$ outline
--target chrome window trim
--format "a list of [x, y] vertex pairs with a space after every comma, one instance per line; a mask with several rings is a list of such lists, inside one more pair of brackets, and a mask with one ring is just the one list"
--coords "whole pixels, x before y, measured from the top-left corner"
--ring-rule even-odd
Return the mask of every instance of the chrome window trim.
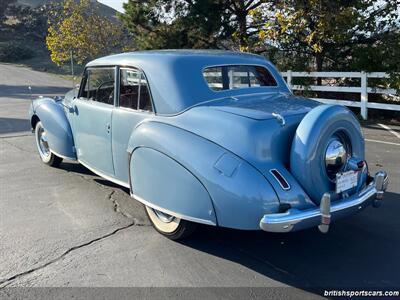
[[[150, 100], [152, 108], [152, 111], [145, 111], [156, 115], [156, 111], [151, 89], [148, 78], [142, 68], [128, 65], [119, 65], [121, 66], [117, 66], [117, 72], [118, 76], [117, 77], [117, 83], [118, 85], [116, 99], [115, 107], [121, 107], [119, 106], [120, 86], [120, 70], [123, 69], [129, 69], [138, 70], [145, 78], [147, 83], [147, 87], [149, 91]], [[131, 108], [125, 108], [128, 109], [135, 111]], [[137, 109], [137, 111], [143, 111], [145, 110], [141, 110]]]
[[[80, 88], [78, 94], [76, 98], [78, 99], [100, 103], [111, 106], [115, 107], [116, 103], [117, 89], [117, 79], [116, 74], [117, 76], [116, 70], [117, 72], [117, 66], [113, 65], [106, 65], [104, 66], [93, 66], [85, 67], [84, 71], [83, 72], [83, 77], [81, 81]], [[88, 69], [114, 69], [114, 89], [113, 104], [110, 104], [102, 102], [92, 100], [88, 98], [82, 97], [82, 92], [85, 87], [85, 85], [88, 79], [89, 78], [85, 75]], [[85, 84], [81, 84], [84, 82]]]
[[131, 112], [142, 114], [150, 115], [154, 115], [154, 112], [149, 111], [145, 110], [136, 110], [131, 108], [118, 106], [119, 107], [115, 107], [115, 109]]

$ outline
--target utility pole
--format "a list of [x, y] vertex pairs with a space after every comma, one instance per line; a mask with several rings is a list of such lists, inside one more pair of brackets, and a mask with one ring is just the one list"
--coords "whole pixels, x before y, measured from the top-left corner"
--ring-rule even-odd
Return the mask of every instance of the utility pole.
[[70, 56], [71, 68], [72, 81], [73, 85], [73, 89], [75, 89], [74, 71], [73, 55], [73, 52], [71, 48], [70, 52]]

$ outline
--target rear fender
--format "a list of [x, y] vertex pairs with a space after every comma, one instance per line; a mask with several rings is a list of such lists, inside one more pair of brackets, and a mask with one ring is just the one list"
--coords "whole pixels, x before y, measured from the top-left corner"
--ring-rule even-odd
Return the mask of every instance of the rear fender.
[[216, 219], [213, 205], [207, 190], [195, 176], [178, 162], [172, 158], [154, 149], [145, 147], [140, 147], [135, 149], [131, 158], [131, 170], [132, 192], [135, 198], [147, 205], [165, 212], [191, 221], [212, 225], [216, 225]]
[[133, 132], [128, 145], [128, 151], [131, 155], [130, 162], [130, 179], [131, 191], [134, 197], [145, 204], [182, 218], [203, 223], [239, 229], [259, 230], [259, 222], [264, 214], [277, 212], [279, 208], [279, 201], [272, 187], [263, 175], [248, 163], [216, 144], [195, 134], [174, 126], [154, 121], [147, 121], [139, 125]]
[[36, 117], [42, 122], [47, 134], [49, 147], [53, 153], [61, 157], [72, 159], [76, 159], [76, 156], [72, 132], [70, 124], [65, 114], [63, 106], [51, 98], [43, 98], [34, 101], [31, 111], [31, 124], [34, 124], [34, 120]]

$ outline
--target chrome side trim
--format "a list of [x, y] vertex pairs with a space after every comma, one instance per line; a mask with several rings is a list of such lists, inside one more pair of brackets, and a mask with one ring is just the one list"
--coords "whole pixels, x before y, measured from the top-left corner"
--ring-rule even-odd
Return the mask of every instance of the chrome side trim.
[[145, 200], [139, 196], [135, 194], [131, 193], [131, 197], [142, 203], [147, 206], [178, 218], [198, 223], [215, 226], [217, 224], [209, 220], [206, 220], [192, 217], [176, 213], [167, 209], [160, 207], [149, 202]]
[[62, 155], [56, 152], [51, 149], [50, 148], [50, 152], [57, 156], [61, 158], [70, 160], [74, 161], [78, 161], [76, 160], [78, 159], [70, 157]]
[[78, 162], [97, 175], [105, 179], [114, 183], [122, 186], [128, 188], [130, 188], [129, 184], [125, 182], [121, 181], [103, 173], [89, 166], [85, 163], [78, 159]]
[[[265, 214], [260, 221], [260, 228], [265, 231], [274, 232], [289, 232], [312, 227], [320, 225], [324, 215], [328, 216], [327, 210], [320, 207], [317, 207], [304, 210], [293, 208], [283, 213]], [[368, 185], [363, 191], [356, 195], [331, 203], [329, 214], [333, 220], [353, 214], [374, 203], [379, 192], [383, 193], [385, 188], [387, 187], [388, 177], [385, 172], [378, 172], [375, 177], [375, 180]]]

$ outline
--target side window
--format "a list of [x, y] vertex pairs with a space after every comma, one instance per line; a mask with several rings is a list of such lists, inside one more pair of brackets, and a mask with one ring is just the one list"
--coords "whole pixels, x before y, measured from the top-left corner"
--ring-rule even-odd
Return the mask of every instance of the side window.
[[139, 91], [140, 73], [138, 70], [130, 69], [120, 69], [120, 87], [119, 106], [134, 109], [136, 110], [138, 106]]
[[137, 110], [141, 110], [152, 111], [152, 108], [150, 94], [145, 76], [141, 71], [134, 69], [129, 69], [121, 68], [120, 73], [120, 87], [119, 106]]
[[150, 94], [147, 81], [143, 73], [141, 74], [140, 87], [139, 108], [140, 110], [151, 111], [152, 111], [152, 107]]
[[85, 74], [86, 80], [85, 84], [82, 90], [81, 96], [89, 99], [95, 101], [107, 104], [113, 105], [114, 101], [115, 79], [115, 73], [114, 68], [93, 68], [91, 69], [87, 69]]

